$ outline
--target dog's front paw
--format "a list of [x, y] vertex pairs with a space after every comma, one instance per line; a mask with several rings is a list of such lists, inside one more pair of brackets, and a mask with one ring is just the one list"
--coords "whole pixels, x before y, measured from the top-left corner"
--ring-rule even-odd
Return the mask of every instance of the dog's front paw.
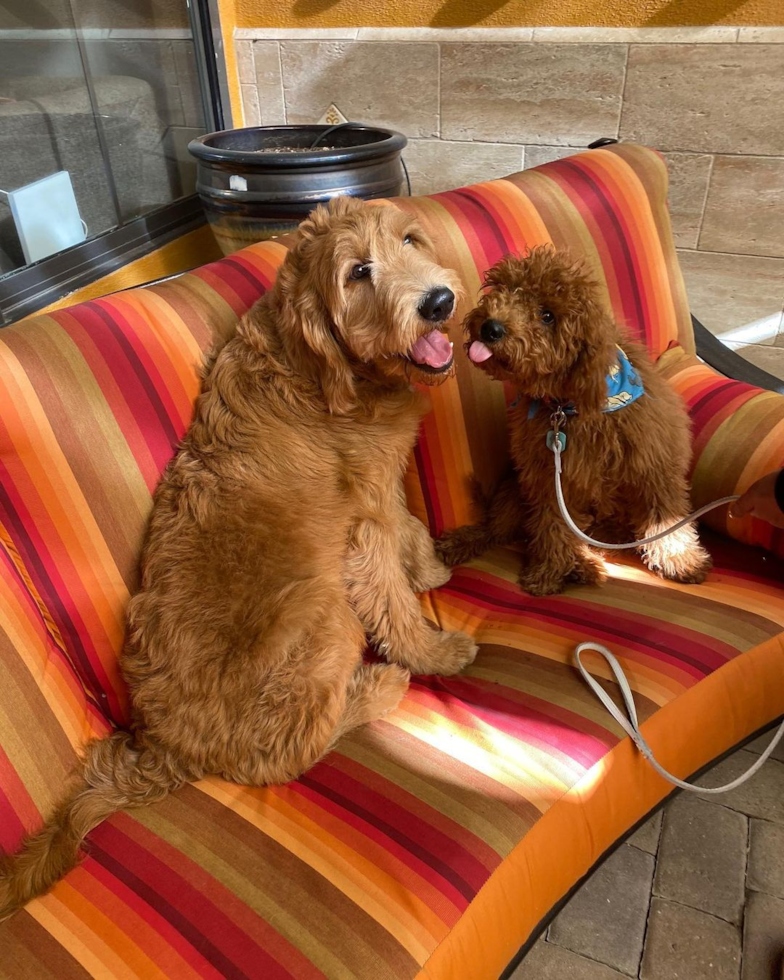
[[709, 554], [700, 547], [696, 551], [689, 554], [667, 555], [660, 555], [653, 559], [646, 553], [642, 558], [650, 570], [665, 579], [685, 584], [702, 584], [705, 580], [712, 567], [712, 560]]
[[436, 634], [435, 669], [433, 673], [444, 675], [456, 674], [473, 662], [478, 652], [478, 646], [469, 635], [461, 631], [441, 631]]
[[451, 578], [451, 569], [435, 558], [425, 568], [421, 567], [410, 569], [408, 574], [411, 587], [414, 592], [420, 593], [427, 592], [445, 585]]
[[417, 655], [413, 662], [408, 664], [411, 668], [413, 673], [425, 675], [433, 674], [446, 676], [456, 674], [474, 661], [479, 648], [471, 637], [461, 631], [452, 632], [440, 630], [433, 632], [431, 643], [428, 650]]
[[569, 583], [589, 585], [601, 585], [607, 580], [607, 572], [604, 563], [600, 557], [588, 551], [576, 557], [574, 567], [567, 577]]
[[712, 559], [708, 552], [699, 544], [696, 531], [692, 525], [687, 526], [647, 546], [642, 553], [643, 560], [649, 569], [665, 579], [685, 584], [701, 584], [712, 567]]
[[482, 525], [465, 525], [446, 532], [438, 539], [434, 543], [436, 554], [441, 561], [451, 568], [468, 562], [479, 555], [489, 547], [490, 542], [486, 528]]
[[523, 591], [535, 596], [542, 596], [558, 594], [562, 592], [567, 582], [567, 576], [543, 567], [536, 567], [532, 568], [522, 568], [518, 578], [518, 583]]
[[372, 672], [373, 676], [372, 706], [375, 719], [383, 717], [398, 706], [408, 690], [410, 678], [410, 672], [405, 668], [396, 664], [375, 664], [362, 669]]

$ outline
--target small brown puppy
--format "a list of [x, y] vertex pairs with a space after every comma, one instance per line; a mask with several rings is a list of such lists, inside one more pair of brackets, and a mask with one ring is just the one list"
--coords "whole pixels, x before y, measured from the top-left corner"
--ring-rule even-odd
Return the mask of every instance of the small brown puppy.
[[[474, 658], [477, 647], [465, 633], [436, 631], [423, 618], [414, 592], [436, 587], [450, 578], [425, 528], [406, 508], [401, 479], [425, 405], [409, 382], [443, 380], [452, 370], [452, 349], [442, 330], [454, 309], [457, 275], [439, 266], [424, 232], [413, 218], [396, 209], [340, 199], [306, 219], [272, 289], [241, 321], [235, 333], [208, 364], [190, 429], [158, 488], [142, 556], [141, 587], [129, 605], [127, 641], [120, 660], [133, 705], [133, 728], [88, 745], [71, 793], [43, 829], [13, 857], [0, 859], [0, 920], [49, 887], [75, 864], [84, 835], [116, 810], [155, 802], [185, 782], [213, 773], [250, 786], [293, 780], [329, 752], [343, 734], [394, 709], [407, 689], [409, 672], [454, 674]], [[367, 634], [389, 663], [364, 665], [362, 655]]]
[[[639, 540], [675, 523], [691, 512], [687, 474], [691, 452], [688, 415], [678, 396], [655, 371], [643, 346], [621, 340], [619, 329], [600, 304], [596, 284], [565, 253], [538, 246], [525, 258], [506, 256], [487, 273], [486, 284], [491, 287], [466, 320], [469, 358], [492, 377], [513, 384], [521, 397], [509, 413], [512, 458], [517, 475], [498, 487], [483, 524], [448, 532], [437, 545], [438, 554], [451, 566], [468, 560], [493, 544], [524, 540], [527, 545], [519, 584], [531, 593], [541, 595], [560, 592], [566, 582], [599, 583], [606, 576], [601, 558], [569, 529], [558, 510], [554, 486], [554, 457], [546, 442], [553, 414], [560, 406], [565, 412], [566, 448], [562, 455], [564, 496], [570, 513], [582, 530], [614, 535], [612, 541]], [[691, 524], [643, 549], [644, 562], [663, 577], [686, 583], [701, 583], [711, 564]]]

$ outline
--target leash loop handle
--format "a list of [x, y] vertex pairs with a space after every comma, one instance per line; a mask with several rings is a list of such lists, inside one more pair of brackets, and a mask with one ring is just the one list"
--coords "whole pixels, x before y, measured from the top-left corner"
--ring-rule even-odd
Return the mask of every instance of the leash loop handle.
[[[677, 787], [692, 792], [711, 795], [722, 794], [740, 786], [756, 773], [769, 758], [784, 736], [784, 722], [779, 727], [771, 742], [759, 758], [748, 770], [726, 785], [717, 787], [701, 787], [677, 778], [661, 766], [654, 756], [652, 750], [642, 734], [638, 720], [632, 691], [622, 667], [616, 657], [603, 645], [592, 642], [583, 642], [575, 648], [575, 660], [582, 677], [613, 718], [629, 736], [657, 773]], [[589, 672], [582, 662], [582, 654], [586, 651], [596, 652], [605, 659], [620, 690], [626, 714], [625, 715], [598, 682]]]

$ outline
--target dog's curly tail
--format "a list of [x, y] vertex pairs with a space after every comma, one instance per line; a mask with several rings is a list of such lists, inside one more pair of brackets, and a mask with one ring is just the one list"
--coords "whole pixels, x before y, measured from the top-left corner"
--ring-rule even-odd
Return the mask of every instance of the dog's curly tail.
[[117, 732], [107, 738], [88, 743], [78, 774], [78, 782], [41, 831], [28, 837], [15, 855], [0, 856], [0, 921], [22, 908], [31, 899], [44, 893], [78, 863], [81, 845], [87, 834], [110, 815], [122, 809], [141, 806], [161, 799], [185, 781], [151, 745], [139, 746], [128, 732]]

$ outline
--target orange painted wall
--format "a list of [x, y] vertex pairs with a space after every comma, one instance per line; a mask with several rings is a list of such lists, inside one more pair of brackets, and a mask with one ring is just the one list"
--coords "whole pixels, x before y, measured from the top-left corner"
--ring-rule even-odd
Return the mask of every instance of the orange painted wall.
[[233, 7], [232, 18], [238, 27], [287, 27], [404, 26], [409, 27], [520, 26], [588, 26], [639, 27], [644, 26], [775, 25], [784, 23], [784, 3], [780, 0], [362, 0], [257, 0], [221, 0], [222, 15]]

